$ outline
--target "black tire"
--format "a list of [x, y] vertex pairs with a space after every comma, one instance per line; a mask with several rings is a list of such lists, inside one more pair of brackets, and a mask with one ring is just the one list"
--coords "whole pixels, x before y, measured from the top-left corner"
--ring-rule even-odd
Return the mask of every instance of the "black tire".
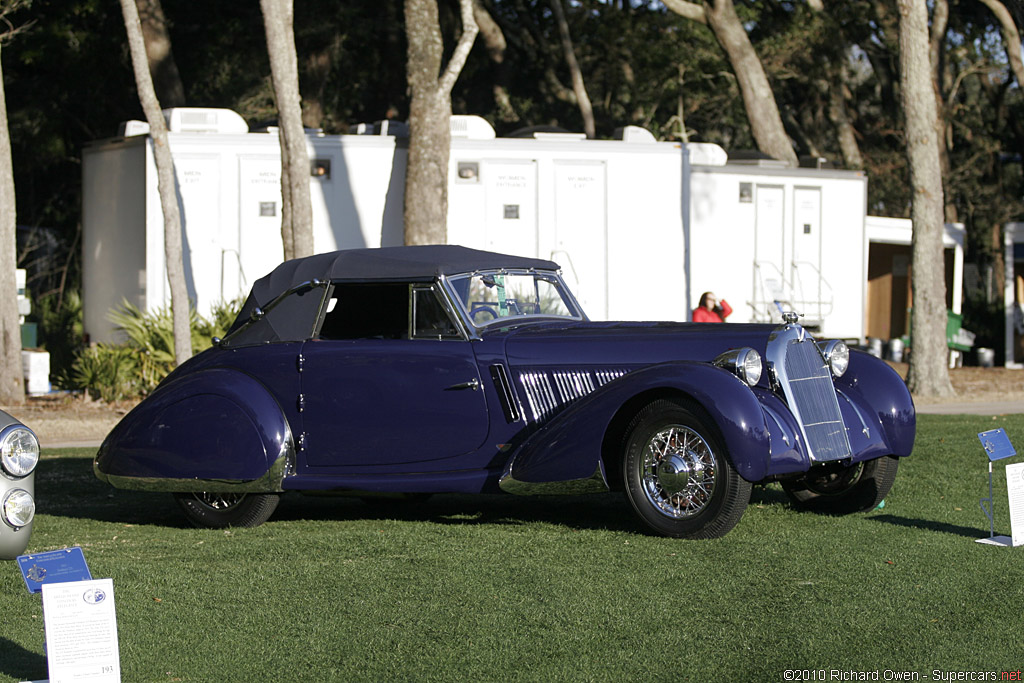
[[175, 499], [193, 525], [204, 528], [247, 527], [256, 527], [269, 519], [279, 503], [280, 494], [272, 493], [225, 493], [196, 492], [192, 493], [174, 493]]
[[700, 539], [721, 537], [734, 527], [743, 514], [749, 501], [752, 486], [739, 475], [733, 466], [715, 428], [697, 407], [685, 402], [658, 400], [649, 404], [636, 415], [627, 428], [622, 463], [626, 495], [636, 513], [649, 528], [662, 535], [679, 538]]
[[899, 459], [893, 456], [884, 456], [872, 460], [845, 467], [839, 464], [828, 465], [813, 470], [801, 478], [782, 482], [783, 488], [796, 507], [824, 513], [840, 515], [872, 510], [878, 506], [890, 492], [898, 470]]

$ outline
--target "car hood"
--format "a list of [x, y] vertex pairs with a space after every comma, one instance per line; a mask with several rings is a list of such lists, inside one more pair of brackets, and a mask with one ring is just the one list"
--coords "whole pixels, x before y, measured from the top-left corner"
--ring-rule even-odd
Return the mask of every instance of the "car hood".
[[726, 324], [647, 322], [581, 322], [577, 323], [545, 323], [497, 330], [488, 333], [486, 337], [504, 337], [506, 354], [511, 366], [585, 365], [644, 365], [661, 362], [684, 360], [709, 362], [722, 353], [733, 348], [752, 347], [763, 355], [770, 335], [776, 326], [768, 324]]

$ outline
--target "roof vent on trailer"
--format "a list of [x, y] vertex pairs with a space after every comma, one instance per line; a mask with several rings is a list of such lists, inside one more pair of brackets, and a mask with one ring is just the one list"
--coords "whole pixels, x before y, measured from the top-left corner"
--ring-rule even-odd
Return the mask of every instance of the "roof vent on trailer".
[[162, 110], [170, 132], [181, 133], [205, 133], [242, 134], [250, 132], [248, 125], [242, 117], [233, 111], [226, 109], [178, 107]]
[[[162, 112], [169, 132], [178, 133], [203, 133], [244, 134], [249, 132], [249, 126], [239, 114], [227, 109], [205, 108], [187, 108], [180, 107], [166, 109]], [[126, 137], [149, 134], [150, 128], [146, 121], [132, 120], [120, 123], [119, 136]]]
[[485, 140], [495, 139], [496, 136], [493, 128], [486, 120], [479, 116], [473, 115], [453, 115], [450, 119], [450, 132], [452, 138], [466, 139]]
[[636, 143], [641, 142], [645, 143], [650, 142], [657, 142], [655, 137], [648, 129], [638, 126], [628, 125], [615, 129], [613, 135], [613, 139]]

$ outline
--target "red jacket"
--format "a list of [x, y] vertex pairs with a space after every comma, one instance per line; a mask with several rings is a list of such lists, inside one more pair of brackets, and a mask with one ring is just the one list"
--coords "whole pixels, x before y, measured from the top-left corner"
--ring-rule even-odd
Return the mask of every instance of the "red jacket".
[[709, 310], [703, 307], [695, 308], [692, 316], [693, 322], [701, 322], [718, 323], [722, 322], [732, 313], [732, 309], [726, 300], [720, 300], [721, 314], [713, 310]]

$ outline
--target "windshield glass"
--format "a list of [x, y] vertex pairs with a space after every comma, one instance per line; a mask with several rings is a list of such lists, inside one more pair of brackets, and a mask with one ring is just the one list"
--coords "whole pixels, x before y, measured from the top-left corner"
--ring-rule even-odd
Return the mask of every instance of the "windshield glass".
[[504, 271], [482, 271], [472, 274], [452, 276], [449, 280], [468, 318], [477, 326], [483, 326], [498, 321], [509, 322], [516, 318], [545, 317], [581, 318], [582, 314], [564, 291], [564, 284], [552, 273]]

